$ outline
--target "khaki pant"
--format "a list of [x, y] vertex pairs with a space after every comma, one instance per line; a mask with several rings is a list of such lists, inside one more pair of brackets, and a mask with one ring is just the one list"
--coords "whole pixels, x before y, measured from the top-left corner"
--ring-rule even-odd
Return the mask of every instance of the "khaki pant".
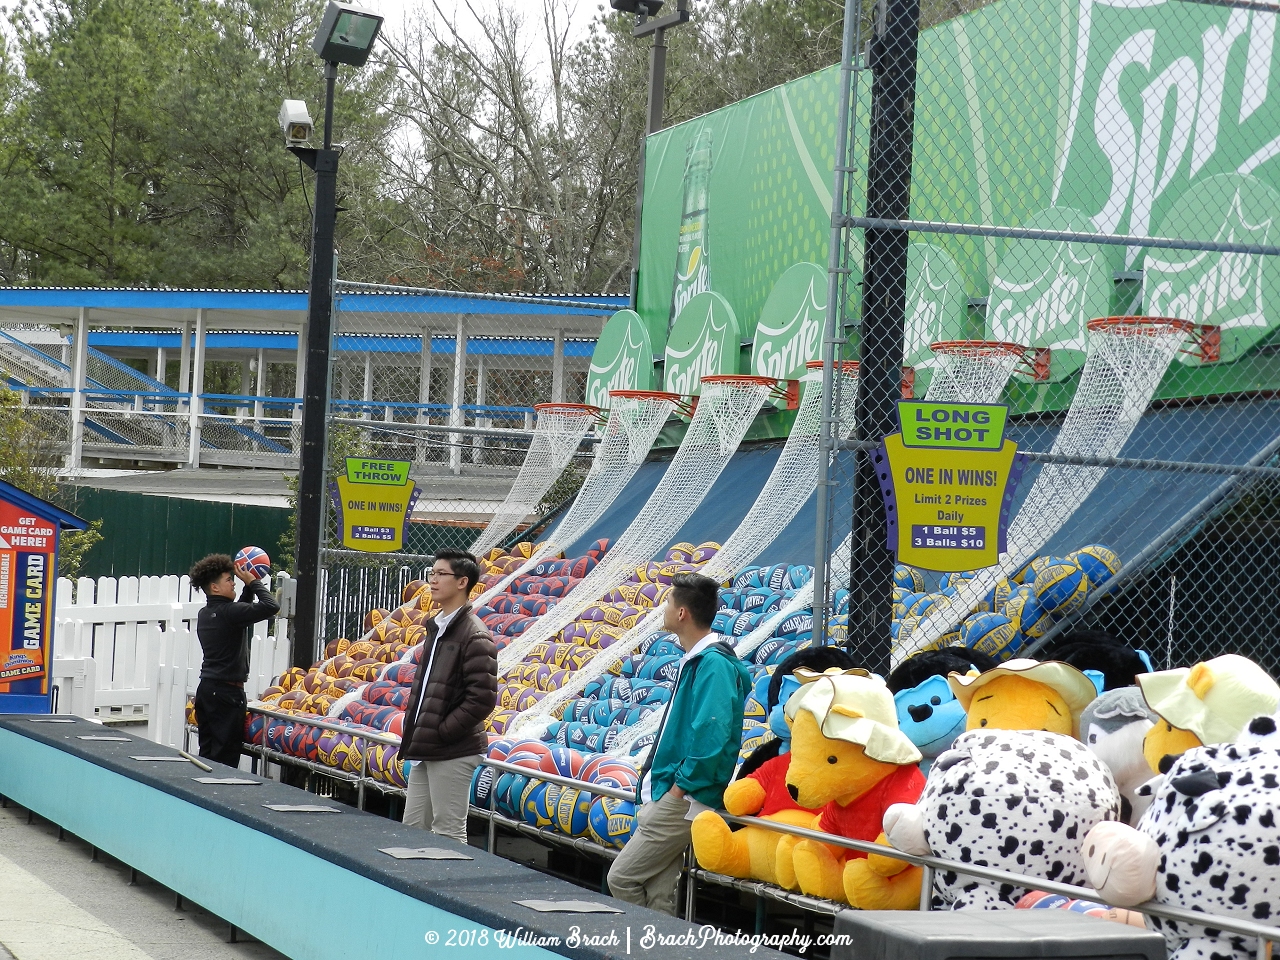
[[407, 785], [407, 793], [402, 823], [427, 829], [436, 834], [454, 839], [465, 845], [467, 841], [467, 817], [472, 776], [482, 760], [482, 756], [477, 755], [444, 761], [424, 761], [412, 766]]
[[676, 890], [686, 849], [691, 841], [691, 821], [685, 818], [689, 811], [689, 801], [668, 791], [659, 800], [643, 804], [638, 811], [636, 829], [609, 870], [608, 881], [612, 895], [627, 902], [652, 908], [672, 916], [676, 916]]

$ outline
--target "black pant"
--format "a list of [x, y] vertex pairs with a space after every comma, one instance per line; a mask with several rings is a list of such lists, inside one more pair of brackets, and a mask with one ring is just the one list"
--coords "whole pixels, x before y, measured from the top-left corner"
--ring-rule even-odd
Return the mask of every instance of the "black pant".
[[194, 701], [198, 730], [200, 756], [233, 767], [238, 767], [244, 735], [247, 701], [243, 685], [210, 679], [201, 679], [198, 685]]

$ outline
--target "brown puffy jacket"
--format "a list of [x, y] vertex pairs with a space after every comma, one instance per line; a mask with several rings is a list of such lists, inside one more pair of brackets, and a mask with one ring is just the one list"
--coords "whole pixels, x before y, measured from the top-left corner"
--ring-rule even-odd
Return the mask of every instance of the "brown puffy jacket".
[[[426, 623], [428, 636], [424, 643], [418, 672], [411, 689], [399, 756], [404, 760], [439, 761], [484, 754], [488, 746], [484, 722], [497, 704], [497, 652], [488, 629], [467, 604], [458, 612], [437, 640], [435, 619]], [[424, 676], [434, 643], [437, 647], [429, 678]]]

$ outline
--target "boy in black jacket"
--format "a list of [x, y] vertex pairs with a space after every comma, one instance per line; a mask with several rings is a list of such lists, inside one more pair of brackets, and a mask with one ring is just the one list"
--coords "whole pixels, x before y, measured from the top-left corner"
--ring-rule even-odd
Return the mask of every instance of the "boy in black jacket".
[[[198, 727], [200, 756], [234, 767], [238, 766], [243, 742], [247, 701], [244, 688], [249, 676], [249, 641], [253, 625], [276, 614], [280, 608], [263, 584], [250, 574], [236, 569], [230, 556], [216, 553], [199, 560], [190, 570], [191, 585], [205, 592], [207, 603], [197, 616], [197, 634], [204, 654], [194, 705]], [[239, 602], [235, 601], [235, 581], [238, 577], [244, 585]]]

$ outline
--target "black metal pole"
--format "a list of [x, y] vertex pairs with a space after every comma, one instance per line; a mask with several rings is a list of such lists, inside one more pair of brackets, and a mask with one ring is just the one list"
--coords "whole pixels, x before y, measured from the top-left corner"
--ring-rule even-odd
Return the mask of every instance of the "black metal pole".
[[650, 60], [650, 77], [647, 108], [645, 137], [641, 142], [637, 173], [637, 195], [635, 211], [635, 225], [630, 290], [630, 307], [634, 310], [637, 304], [639, 267], [645, 171], [645, 144], [648, 135], [662, 129], [667, 45], [665, 41], [665, 28], [655, 31]]
[[315, 663], [318, 647], [320, 551], [327, 514], [326, 483], [327, 423], [333, 307], [334, 241], [336, 218], [336, 178], [341, 151], [332, 148], [332, 115], [337, 63], [325, 63], [326, 92], [323, 148], [314, 152], [315, 192], [312, 255], [308, 304], [308, 314], [296, 539], [296, 607], [293, 622], [292, 664], [305, 668]]
[[[919, 0], [881, 0], [879, 21], [869, 54], [873, 77], [866, 208], [868, 218], [901, 219], [909, 217], [919, 11]], [[865, 234], [860, 354], [857, 406], [857, 439], [876, 440], [896, 430], [896, 401], [901, 397], [908, 234], [898, 229], [867, 229]], [[884, 508], [871, 456], [865, 450], [858, 453], [854, 492], [849, 641], [861, 664], [878, 673], [888, 671], [894, 557], [887, 548]]]

